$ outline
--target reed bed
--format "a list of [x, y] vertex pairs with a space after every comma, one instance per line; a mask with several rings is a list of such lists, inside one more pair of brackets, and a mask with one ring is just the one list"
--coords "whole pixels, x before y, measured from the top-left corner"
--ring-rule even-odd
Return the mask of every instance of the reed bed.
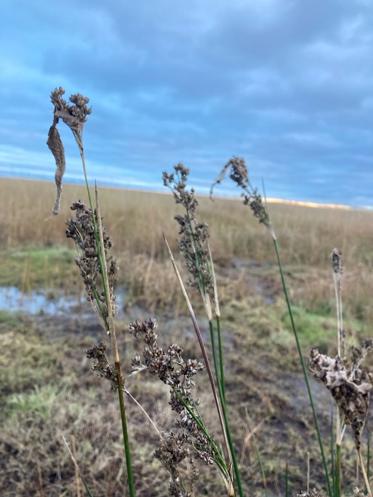
[[[311, 208], [302, 206], [269, 204], [270, 211], [282, 248], [284, 263], [306, 267], [328, 267], [329, 241], [333, 239], [344, 255], [345, 265], [353, 270], [361, 264], [370, 269], [373, 263], [373, 214], [367, 211], [352, 210], [348, 211], [329, 208]], [[55, 189], [52, 183], [1, 178], [0, 185], [1, 210], [0, 215], [0, 248], [5, 250], [29, 245], [34, 246], [67, 245], [64, 235], [64, 223], [69, 214], [69, 206], [79, 198], [85, 198], [85, 190], [83, 186], [65, 184], [61, 214], [55, 219], [46, 208], [54, 202]], [[176, 248], [176, 234], [170, 219], [179, 212], [162, 185], [160, 177], [160, 193], [100, 188], [101, 205], [108, 231], [116, 233], [115, 250], [135, 255], [142, 254], [159, 259], [167, 257], [162, 234], [166, 235], [172, 248]], [[200, 204], [200, 214], [210, 227], [211, 246], [216, 260], [228, 261], [235, 257], [249, 258], [259, 262], [272, 261], [274, 256], [267, 236], [237, 199], [233, 200], [216, 198], [213, 204], [207, 197], [198, 197]], [[193, 185], [193, 170], [190, 181]], [[246, 229], [241, 229], [244, 222]]]

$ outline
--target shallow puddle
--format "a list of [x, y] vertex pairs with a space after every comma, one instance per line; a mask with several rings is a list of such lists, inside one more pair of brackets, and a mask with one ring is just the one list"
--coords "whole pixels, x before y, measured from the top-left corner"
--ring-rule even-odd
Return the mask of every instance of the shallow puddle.
[[[51, 294], [43, 291], [37, 291], [23, 292], [16, 287], [10, 286], [0, 287], [0, 311], [15, 312], [19, 312], [31, 315], [60, 315], [73, 314], [80, 317], [87, 315], [91, 315], [93, 311], [91, 304], [87, 302], [85, 296], [77, 296], [67, 295], [63, 293], [55, 293]], [[117, 301], [118, 315], [123, 308], [124, 298], [124, 291], [119, 291], [117, 297]]]

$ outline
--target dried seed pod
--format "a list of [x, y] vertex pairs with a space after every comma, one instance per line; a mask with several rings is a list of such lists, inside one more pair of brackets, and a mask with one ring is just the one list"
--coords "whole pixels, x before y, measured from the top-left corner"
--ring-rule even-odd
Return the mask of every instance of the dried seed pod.
[[108, 380], [112, 383], [112, 387], [116, 389], [117, 385], [115, 374], [114, 370], [109, 363], [108, 359], [106, 355], [106, 346], [102, 343], [97, 344], [99, 345], [95, 345], [86, 351], [86, 356], [91, 362], [91, 370], [99, 376]]
[[53, 214], [58, 215], [60, 208], [62, 190], [62, 181], [66, 166], [64, 149], [62, 141], [57, 128], [60, 117], [72, 131], [81, 153], [83, 153], [83, 136], [82, 136], [84, 125], [91, 110], [87, 105], [89, 101], [88, 97], [77, 94], [70, 96], [71, 105], [65, 101], [63, 97], [65, 90], [60, 87], [53, 90], [50, 97], [53, 105], [54, 105], [53, 122], [49, 130], [47, 144], [55, 159], [56, 165], [55, 181], [57, 190], [56, 198], [53, 210]]
[[175, 344], [170, 345], [166, 350], [159, 346], [157, 332], [156, 334], [157, 324], [152, 318], [144, 321], [135, 321], [129, 325], [129, 332], [144, 342], [145, 346], [143, 350], [142, 357], [136, 356], [133, 361], [134, 370], [145, 367], [152, 375], [157, 377], [165, 384], [169, 386], [171, 395], [170, 402], [171, 410], [176, 413], [175, 428], [165, 435], [155, 454], [170, 473], [171, 481], [169, 495], [177, 495], [186, 497], [190, 495], [185, 489], [180, 476], [179, 465], [187, 459], [191, 463], [196, 459], [200, 460], [206, 464], [213, 464], [214, 460], [216, 447], [212, 445], [201, 425], [197, 424], [190, 411], [196, 411], [198, 401], [192, 398], [192, 390], [194, 386], [194, 376], [203, 370], [203, 365], [195, 359], [184, 359], [182, 348]]
[[198, 201], [196, 198], [194, 189], [187, 190], [187, 183], [190, 170], [180, 163], [174, 166], [174, 173], [163, 172], [163, 181], [165, 186], [169, 188], [172, 192], [176, 203], [183, 205], [186, 214], [174, 216], [179, 226], [179, 248], [184, 258], [187, 269], [190, 275], [189, 284], [194, 287], [200, 290], [202, 296], [208, 294], [210, 298], [214, 297], [213, 279], [209, 259], [208, 241], [209, 237], [208, 224], [197, 221], [197, 213]]
[[[107, 329], [108, 310], [100, 270], [100, 265], [97, 241], [96, 239], [97, 235], [95, 229], [95, 219], [96, 213], [89, 209], [80, 200], [71, 206], [71, 210], [75, 212], [75, 218], [70, 219], [67, 223], [66, 234], [67, 238], [72, 238], [79, 249], [80, 253], [75, 262], [78, 266], [86, 289], [88, 300], [97, 305], [99, 313], [105, 323]], [[116, 284], [117, 270], [117, 265], [115, 260], [110, 254], [110, 250], [112, 246], [110, 238], [104, 230], [103, 237], [105, 255], [108, 267], [108, 275], [110, 298], [113, 311], [115, 310], [115, 296], [114, 292]]]
[[359, 451], [361, 443], [361, 436], [368, 413], [370, 398], [370, 393], [373, 387], [372, 376], [366, 369], [362, 367], [362, 362], [369, 350], [373, 349], [373, 341], [371, 340], [364, 343], [361, 349], [354, 348], [352, 354], [352, 362], [348, 364], [338, 356], [334, 358], [328, 356], [320, 353], [316, 347], [311, 350], [309, 367], [312, 375], [323, 383], [330, 392], [343, 415], [345, 423], [351, 426], [355, 441], [356, 447]]
[[331, 260], [332, 268], [333, 272], [337, 275], [342, 275], [343, 271], [342, 256], [342, 254], [339, 249], [335, 248], [334, 248], [330, 256]]
[[248, 170], [243, 158], [237, 157], [232, 157], [224, 166], [216, 179], [210, 189], [210, 198], [212, 198], [213, 190], [216, 185], [222, 183], [228, 171], [230, 179], [242, 190], [242, 196], [244, 205], [248, 205], [252, 211], [253, 215], [257, 218], [259, 222], [271, 230], [272, 235], [275, 236], [270, 223], [270, 218], [262, 198], [257, 189], [252, 187], [249, 180]]

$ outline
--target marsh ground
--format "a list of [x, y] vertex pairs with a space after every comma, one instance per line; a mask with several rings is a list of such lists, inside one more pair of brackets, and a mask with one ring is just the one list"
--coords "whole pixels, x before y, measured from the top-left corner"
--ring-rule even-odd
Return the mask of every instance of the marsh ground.
[[[62, 442], [62, 434], [74, 444], [82, 473], [94, 490], [95, 497], [123, 495], [122, 458], [116, 401], [110, 386], [91, 372], [84, 351], [103, 336], [94, 314], [85, 301], [74, 259], [73, 247], [64, 239], [64, 226], [72, 199], [85, 196], [82, 187], [65, 186], [62, 212], [57, 218], [49, 216], [55, 191], [52, 184], [24, 181], [0, 180], [0, 391], [2, 408], [0, 412], [0, 494], [6, 496], [79, 496], [75, 471]], [[209, 222], [212, 248], [218, 271], [227, 359], [227, 389], [236, 443], [247, 489], [253, 494], [264, 495], [262, 474], [257, 455], [259, 451], [268, 494], [283, 495], [285, 466], [288, 461], [291, 487], [294, 491], [305, 486], [307, 452], [311, 457], [311, 477], [316, 482], [322, 482], [321, 468], [306, 395], [273, 258], [271, 242], [262, 226], [258, 226], [238, 201], [201, 199], [201, 217]], [[335, 350], [335, 328], [333, 292], [328, 256], [334, 245], [342, 249], [345, 261], [344, 299], [347, 331], [352, 342], [371, 334], [373, 279], [373, 215], [367, 212], [274, 205], [271, 210], [282, 249], [304, 353], [315, 345], [331, 352]], [[130, 359], [134, 344], [126, 332], [127, 323], [134, 318], [157, 317], [161, 341], [166, 345], [176, 340], [190, 356], [199, 356], [182, 297], [163, 246], [162, 232], [176, 245], [176, 226], [172, 218], [176, 210], [170, 197], [165, 195], [115, 190], [102, 190], [102, 208], [120, 265], [118, 328], [124, 357]], [[139, 496], [167, 496], [167, 475], [152, 456], [158, 439], [134, 404], [128, 404]], [[145, 374], [134, 377], [129, 383], [130, 391], [147, 409], [163, 430], [170, 424], [166, 391]], [[320, 385], [312, 383], [327, 445], [330, 429], [331, 401]], [[197, 495], [223, 495], [218, 476], [203, 467]], [[197, 386], [203, 410], [208, 414], [211, 402], [204, 378]], [[345, 459], [346, 478], [353, 482], [354, 461], [346, 448]], [[207, 332], [202, 310], [197, 306], [202, 328]], [[212, 431], [217, 421], [209, 416]]]

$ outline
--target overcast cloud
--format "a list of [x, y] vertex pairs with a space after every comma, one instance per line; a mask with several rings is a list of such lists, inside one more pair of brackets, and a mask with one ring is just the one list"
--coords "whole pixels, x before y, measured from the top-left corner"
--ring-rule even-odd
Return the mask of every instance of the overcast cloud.
[[[204, 193], [222, 165], [233, 155], [245, 156], [255, 183], [264, 178], [268, 196], [364, 206], [373, 206], [373, 5], [371, 1], [355, 0], [191, 0], [187, 2], [156, 0], [139, 2], [86, 0], [61, 2], [2, 0], [0, 10], [0, 175], [14, 175], [53, 179], [53, 162], [45, 144], [51, 117], [50, 90], [62, 85], [68, 94], [78, 91], [90, 97], [93, 111], [85, 130], [90, 176], [101, 182], [133, 187], [161, 189], [161, 172], [180, 160], [190, 167], [194, 185]], [[66, 132], [68, 161], [66, 179], [75, 182], [82, 176], [71, 136]]]

